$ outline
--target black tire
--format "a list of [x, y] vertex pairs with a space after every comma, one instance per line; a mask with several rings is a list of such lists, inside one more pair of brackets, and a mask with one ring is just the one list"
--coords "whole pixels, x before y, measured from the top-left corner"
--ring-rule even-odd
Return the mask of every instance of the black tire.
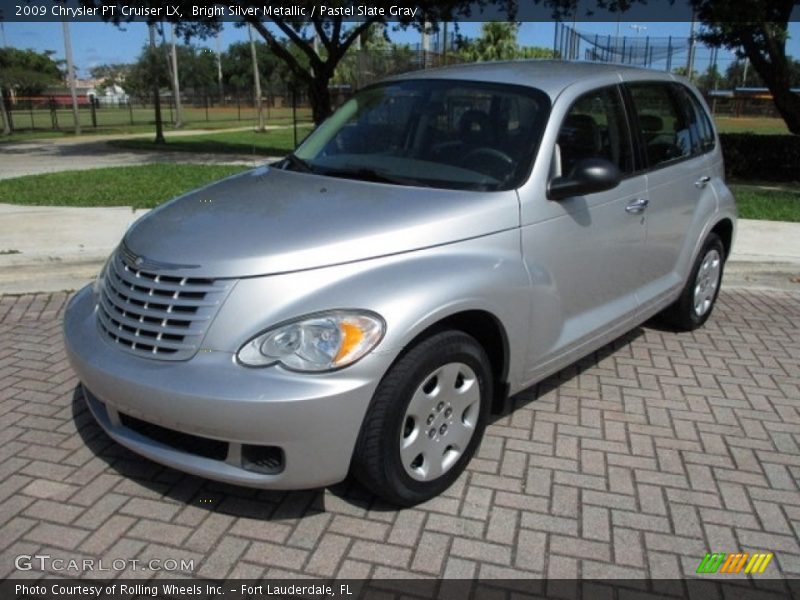
[[[481, 441], [490, 409], [493, 384], [489, 360], [484, 350], [473, 337], [458, 331], [444, 331], [427, 338], [400, 357], [383, 378], [376, 391], [360, 432], [353, 457], [352, 472], [365, 488], [393, 504], [404, 506], [412, 506], [436, 496], [448, 488], [464, 470]], [[479, 405], [473, 431], [465, 449], [443, 473], [434, 479], [423, 481], [411, 477], [402, 462], [400, 446], [409, 428], [407, 413], [414, 394], [432, 381], [438, 370], [453, 364], [466, 365], [475, 376], [473, 385], [477, 384], [480, 398], [472, 406]], [[447, 446], [446, 433], [440, 439], [437, 434], [435, 442], [446, 446], [440, 458], [453, 446]], [[446, 418], [441, 408], [432, 429], [437, 427], [438, 420]], [[419, 428], [428, 430], [429, 420]], [[466, 409], [461, 417], [466, 422]], [[458, 378], [454, 389], [459, 390]], [[436, 409], [430, 408], [432, 416]]]
[[[723, 275], [725, 258], [725, 250], [722, 241], [715, 233], [710, 233], [706, 239], [696, 259], [684, 288], [679, 298], [659, 315], [662, 321], [679, 330], [690, 331], [701, 327], [709, 318], [713, 310], [721, 285]], [[714, 251], [719, 258], [719, 268], [717, 281], [708, 308], [699, 313], [695, 306], [695, 290], [700, 270], [708, 257]]]

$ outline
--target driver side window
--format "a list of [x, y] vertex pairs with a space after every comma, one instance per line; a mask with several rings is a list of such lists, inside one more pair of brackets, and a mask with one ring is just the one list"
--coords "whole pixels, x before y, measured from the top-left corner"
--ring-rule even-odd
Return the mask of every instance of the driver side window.
[[632, 173], [633, 169], [633, 155], [622, 100], [617, 87], [613, 86], [592, 91], [578, 98], [572, 106], [562, 123], [557, 142], [556, 160], [560, 160], [560, 165], [556, 165], [556, 175], [568, 175], [579, 161], [589, 158], [601, 158], [609, 161], [616, 165], [622, 174]]

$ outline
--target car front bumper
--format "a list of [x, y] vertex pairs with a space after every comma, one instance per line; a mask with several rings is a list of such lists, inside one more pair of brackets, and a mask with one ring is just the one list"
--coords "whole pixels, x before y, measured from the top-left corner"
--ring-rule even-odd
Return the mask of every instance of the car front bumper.
[[[191, 360], [171, 362], [141, 358], [124, 351], [102, 335], [96, 324], [95, 301], [89, 286], [78, 292], [68, 304], [64, 320], [64, 333], [67, 356], [82, 383], [87, 404], [99, 424], [117, 442], [146, 457], [179, 470], [230, 483], [270, 489], [296, 489], [322, 487], [345, 479], [360, 427], [381, 374], [388, 367], [389, 357], [376, 353], [343, 371], [320, 374], [299, 374], [276, 367], [254, 369], [240, 366], [230, 352], [200, 350]], [[265, 446], [278, 448], [282, 457], [281, 470], [265, 473], [246, 468], [243, 453]], [[213, 458], [169, 442], [169, 432], [175, 432], [175, 438], [192, 437], [195, 444], [224, 445], [223, 455]], [[153, 437], [130, 425], [133, 421], [155, 425], [164, 435]]]

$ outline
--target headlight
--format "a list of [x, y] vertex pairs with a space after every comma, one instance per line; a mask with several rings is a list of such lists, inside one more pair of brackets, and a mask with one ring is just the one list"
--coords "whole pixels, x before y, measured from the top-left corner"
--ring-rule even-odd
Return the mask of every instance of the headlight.
[[291, 370], [319, 372], [343, 368], [357, 361], [373, 349], [380, 342], [385, 330], [385, 324], [377, 314], [358, 311], [331, 311], [302, 318], [267, 331], [248, 341], [237, 353], [238, 361], [245, 365], [256, 367], [272, 365], [278, 363]]

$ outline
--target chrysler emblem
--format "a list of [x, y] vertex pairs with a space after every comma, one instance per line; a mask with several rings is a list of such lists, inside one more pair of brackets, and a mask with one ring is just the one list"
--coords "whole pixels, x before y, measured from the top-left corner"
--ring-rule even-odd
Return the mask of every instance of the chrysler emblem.
[[138, 255], [133, 252], [123, 243], [120, 249], [121, 258], [126, 264], [137, 269], [141, 268], [153, 271], [174, 270], [195, 269], [201, 265], [168, 263], [149, 259], [141, 255]]

